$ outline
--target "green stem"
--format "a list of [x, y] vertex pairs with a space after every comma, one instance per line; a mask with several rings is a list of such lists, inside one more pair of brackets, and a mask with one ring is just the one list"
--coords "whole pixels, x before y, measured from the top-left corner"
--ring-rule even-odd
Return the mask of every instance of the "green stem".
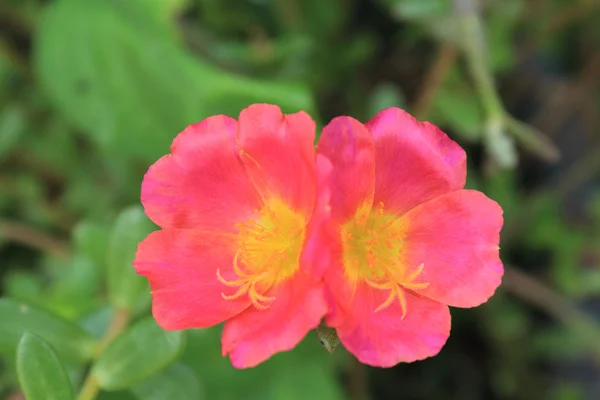
[[[126, 327], [130, 318], [130, 314], [128, 311], [121, 309], [116, 309], [111, 321], [95, 352], [94, 359], [98, 358], [114, 338], [116, 338]], [[97, 396], [100, 390], [99, 385], [94, 375], [90, 371], [83, 382], [81, 390], [78, 397], [78, 400], [94, 400]]]
[[515, 165], [516, 156], [512, 141], [506, 134], [507, 132], [525, 148], [537, 155], [549, 161], [556, 161], [560, 153], [550, 140], [527, 125], [515, 119], [506, 112], [501, 98], [496, 89], [492, 72], [488, 63], [484, 30], [482, 26], [481, 19], [477, 12], [475, 3], [471, 0], [455, 0], [455, 8], [462, 32], [462, 42], [469, 69], [486, 115], [486, 140], [489, 150], [496, 160], [507, 166]]
[[551, 162], [556, 161], [560, 158], [560, 153], [556, 146], [545, 136], [543, 134], [532, 127], [518, 120], [507, 114], [505, 117], [506, 130], [525, 148], [537, 154], [544, 159]]
[[496, 90], [493, 77], [487, 62], [484, 40], [484, 34], [479, 17], [473, 11], [460, 16], [464, 43], [464, 50], [466, 54], [469, 68], [489, 119], [494, 120], [504, 120], [505, 111], [501, 100]]

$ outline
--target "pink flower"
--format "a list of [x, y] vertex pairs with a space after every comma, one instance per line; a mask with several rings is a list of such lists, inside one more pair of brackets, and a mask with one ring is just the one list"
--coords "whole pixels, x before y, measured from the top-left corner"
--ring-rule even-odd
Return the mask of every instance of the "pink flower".
[[134, 265], [138, 272], [149, 280], [152, 291], [154, 318], [166, 330], [210, 327], [225, 321], [222, 342], [223, 356], [229, 354], [232, 364], [240, 368], [255, 366], [277, 352], [290, 350], [312, 329], [316, 327], [327, 311], [321, 274], [322, 264], [315, 250], [319, 235], [315, 232], [323, 219], [328, 218], [328, 190], [323, 185], [332, 167], [324, 157], [314, 157], [315, 124], [305, 112], [283, 115], [278, 107], [269, 105], [253, 105], [241, 112], [238, 120], [222, 115], [211, 117], [188, 127], [174, 139], [170, 153], [151, 166], [144, 178], [141, 197], [147, 216], [163, 229], [151, 234], [139, 245]]
[[466, 156], [463, 150], [434, 125], [419, 122], [401, 109], [391, 108], [381, 112], [365, 125], [350, 117], [338, 117], [325, 127], [318, 145], [318, 152], [330, 159], [334, 167], [331, 178], [331, 240], [329, 244], [333, 260], [324, 277], [331, 305], [326, 324], [336, 327], [341, 343], [362, 362], [374, 366], [389, 367], [401, 362], [410, 362], [432, 356], [439, 352], [449, 336], [451, 321], [448, 307], [475, 307], [487, 301], [501, 282], [503, 266], [499, 258], [499, 233], [503, 223], [501, 207], [480, 192], [463, 189], [466, 177]]

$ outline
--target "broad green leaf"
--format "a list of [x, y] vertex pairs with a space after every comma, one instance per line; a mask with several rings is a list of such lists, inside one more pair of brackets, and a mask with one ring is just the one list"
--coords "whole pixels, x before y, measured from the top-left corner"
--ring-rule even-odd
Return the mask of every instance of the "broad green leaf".
[[92, 356], [95, 346], [95, 340], [78, 326], [68, 321], [22, 303], [4, 297], [0, 302], [0, 320], [4, 322], [0, 326], [0, 351], [8, 353], [14, 352], [23, 333], [28, 332], [38, 335], [44, 340], [50, 343], [64, 361], [80, 362], [88, 360]]
[[428, 18], [450, 14], [452, 5], [448, 0], [382, 0], [383, 3], [387, 3], [391, 8], [393, 13], [400, 18], [411, 20]]
[[103, 389], [110, 390], [124, 389], [138, 383], [164, 368], [178, 356], [183, 346], [183, 335], [182, 331], [167, 332], [158, 326], [152, 318], [146, 318], [138, 323], [115, 339], [107, 348], [93, 366], [92, 372]]
[[201, 395], [200, 384], [196, 375], [190, 367], [180, 363], [174, 363], [158, 373], [153, 375], [147, 379], [132, 387], [131, 390], [140, 400], [164, 400], [181, 399], [200, 400], [205, 397]]
[[299, 400], [310, 399], [331, 400], [340, 400], [344, 398], [341, 389], [326, 366], [315, 361], [302, 364], [302, 368], [296, 368], [292, 365], [285, 369], [281, 369], [276, 375], [272, 377], [272, 382], [267, 391], [266, 400]]
[[16, 270], [10, 271], [4, 277], [3, 287], [5, 296], [32, 304], [39, 305], [40, 297], [42, 290], [42, 283], [39, 275], [40, 274], [24, 270]]
[[127, 390], [122, 390], [120, 391], [115, 391], [109, 392], [105, 391], [101, 391], [97, 399], [98, 400], [137, 400], [137, 397], [129, 391]]
[[477, 94], [468, 88], [461, 85], [445, 85], [439, 89], [436, 95], [433, 106], [433, 110], [436, 123], [447, 125], [451, 128], [464, 139], [471, 141], [477, 141], [481, 139], [484, 127], [484, 119], [480, 103]]
[[63, 366], [53, 350], [41, 339], [29, 333], [25, 333], [20, 340], [17, 352], [17, 365], [18, 377], [21, 388], [26, 396], [27, 400], [66, 400], [73, 399], [72, 387], [68, 377]]
[[137, 205], [121, 212], [114, 224], [110, 237], [108, 251], [108, 269], [107, 273], [109, 298], [112, 304], [117, 307], [133, 311], [145, 297], [149, 296], [149, 291], [146, 279], [138, 275], [132, 265], [138, 244], [155, 228], [145, 215], [142, 208]]
[[62, 268], [57, 275], [57, 279], [49, 290], [45, 299], [46, 304], [44, 308], [68, 319], [73, 320], [82, 316], [87, 313], [92, 311], [101, 305], [102, 299], [100, 295], [101, 287], [101, 272], [98, 266], [94, 264], [87, 258], [80, 255], [74, 255], [67, 265]]
[[166, 20], [171, 18], [178, 12], [179, 12], [187, 6], [193, 1], [191, 0], [135, 0], [140, 2], [140, 7], [145, 7], [150, 13], [156, 14], [157, 18]]
[[[346, 365], [346, 352], [339, 349], [332, 355], [326, 352], [319, 342], [315, 332], [311, 332], [293, 351], [280, 353], [254, 368], [240, 370], [233, 367], [230, 360], [221, 356], [220, 347], [221, 329], [217, 327], [206, 329], [189, 331], [186, 350], [182, 355], [181, 361], [192, 368], [202, 379], [207, 399], [217, 398], [221, 400], [233, 400], [242, 398], [246, 400], [284, 399], [292, 395], [275, 381], [282, 380], [296, 388], [309, 382], [311, 387], [313, 381], [325, 397], [320, 395], [310, 396], [312, 389], [308, 389], [304, 399], [337, 399], [340, 392], [336, 377], [336, 365]], [[305, 373], [299, 370], [306, 368], [310, 370]], [[295, 395], [301, 396], [305, 388]]]
[[106, 255], [107, 253], [110, 231], [109, 227], [91, 222], [82, 222], [76, 226], [73, 233], [74, 245], [76, 251], [87, 258], [102, 269], [105, 269], [107, 259]]
[[312, 112], [313, 104], [306, 87], [284, 82], [261, 81], [224, 72], [195, 58], [163, 28], [163, 24], [148, 15], [147, 7], [140, 2], [81, 0], [58, 0], [50, 4], [44, 12], [35, 42], [35, 66], [43, 86], [60, 111], [113, 157], [124, 155], [151, 162], [167, 152], [172, 138], [186, 126], [214, 114], [237, 115], [241, 109], [252, 103], [265, 102], [278, 104], [287, 112], [302, 109]]
[[106, 331], [115, 312], [113, 308], [107, 305], [105, 307], [88, 314], [79, 321], [80, 324], [84, 330], [94, 337], [100, 340], [103, 336]]

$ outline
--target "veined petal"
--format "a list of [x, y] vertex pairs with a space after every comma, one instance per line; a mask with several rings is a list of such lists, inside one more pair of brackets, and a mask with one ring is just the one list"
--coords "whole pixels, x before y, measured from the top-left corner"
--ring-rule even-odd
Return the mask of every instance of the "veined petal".
[[237, 131], [238, 144], [240, 148], [240, 156], [250, 177], [258, 191], [265, 201], [273, 196], [282, 199], [294, 209], [302, 213], [308, 220], [313, 210], [315, 198], [315, 157], [314, 152], [315, 122], [304, 112], [299, 112], [294, 114], [284, 115], [278, 106], [264, 104], [257, 104], [249, 107], [241, 112]]
[[464, 187], [466, 178], [466, 154], [463, 149], [436, 126], [427, 122], [421, 123], [409, 114], [398, 108], [389, 108], [380, 112], [366, 124], [374, 138], [376, 151], [375, 205], [384, 202], [386, 210], [401, 215], [425, 201]]
[[243, 296], [234, 300], [226, 300], [221, 296], [228, 288], [217, 279], [217, 268], [224, 279], [233, 281], [238, 278], [233, 269], [233, 260], [236, 249], [236, 240], [234, 235], [207, 231], [172, 229], [152, 232], [138, 247], [135, 260], [133, 264], [139, 274], [148, 278], [152, 291], [152, 311], [157, 323], [166, 330], [174, 330], [210, 327], [240, 313], [251, 304], [247, 296]]
[[232, 364], [238, 368], [247, 368], [252, 367], [266, 360], [276, 353], [293, 349], [306, 335], [310, 330], [315, 329], [327, 311], [327, 305], [324, 298], [322, 283], [301, 269], [293, 278], [282, 283], [267, 294], [276, 298], [266, 310], [261, 310], [251, 307], [226, 322], [223, 332], [222, 343], [223, 356], [229, 354]]
[[430, 283], [425, 289], [414, 290], [427, 297], [455, 307], [472, 307], [482, 304], [490, 298], [500, 284], [503, 273], [503, 266], [499, 256], [499, 235], [503, 223], [502, 210], [498, 204], [480, 192], [471, 190], [460, 190], [433, 199], [413, 209], [398, 221], [406, 227], [404, 262], [414, 268], [422, 263], [424, 267], [420, 276], [421, 281]]
[[163, 157], [150, 167], [145, 176], [142, 185], [141, 199], [148, 217], [162, 228], [204, 229], [235, 232], [235, 222], [246, 220], [257, 209], [261, 208], [261, 201], [248, 176], [240, 159], [235, 141], [236, 120], [219, 114], [189, 126], [174, 139], [170, 154]]
[[318, 153], [323, 155], [329, 159], [334, 167], [331, 179], [331, 201], [332, 209], [331, 214], [334, 221], [344, 223], [351, 219], [359, 208], [364, 207], [364, 211], [368, 212], [372, 204], [375, 187], [375, 148], [372, 136], [362, 123], [350, 117], [336, 117], [324, 128], [317, 147]]
[[[346, 315], [344, 319], [338, 319], [337, 323], [344, 322], [339, 326], [330, 318], [326, 319], [328, 324], [336, 327], [338, 335], [344, 347], [362, 363], [378, 367], [391, 367], [401, 362], [412, 362], [436, 355], [445, 344], [450, 333], [451, 320], [448, 306], [417, 295], [408, 290], [403, 291], [408, 311], [403, 319], [403, 311], [399, 302], [394, 302], [387, 308], [374, 312], [377, 307], [386, 300], [388, 294], [380, 290], [374, 289], [360, 282], [352, 299], [346, 299], [344, 303]], [[331, 281], [328, 286], [335, 291]]]

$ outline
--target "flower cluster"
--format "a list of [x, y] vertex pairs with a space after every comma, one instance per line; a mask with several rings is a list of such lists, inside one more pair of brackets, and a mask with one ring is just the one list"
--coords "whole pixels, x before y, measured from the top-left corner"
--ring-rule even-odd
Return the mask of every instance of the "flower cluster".
[[365, 124], [347, 116], [335, 118], [324, 128], [315, 150], [315, 124], [305, 112], [284, 115], [277, 106], [261, 104], [244, 109], [237, 120], [220, 114], [186, 128], [175, 139], [169, 153], [150, 167], [143, 181], [141, 199], [148, 217], [162, 229], [149, 235], [139, 246], [133, 267], [151, 283], [154, 318], [166, 330], [210, 327], [223, 322], [222, 351], [237, 368], [253, 367], [279, 352], [293, 349], [311, 329], [324, 326], [334, 329], [343, 346], [365, 364], [384, 367], [437, 355], [448, 338], [451, 326], [449, 307], [474, 307], [487, 301], [501, 282], [503, 267], [499, 257], [499, 235], [503, 223], [501, 207], [480, 192], [465, 189], [466, 155], [462, 148], [433, 124], [419, 122], [399, 108], [385, 109]]

